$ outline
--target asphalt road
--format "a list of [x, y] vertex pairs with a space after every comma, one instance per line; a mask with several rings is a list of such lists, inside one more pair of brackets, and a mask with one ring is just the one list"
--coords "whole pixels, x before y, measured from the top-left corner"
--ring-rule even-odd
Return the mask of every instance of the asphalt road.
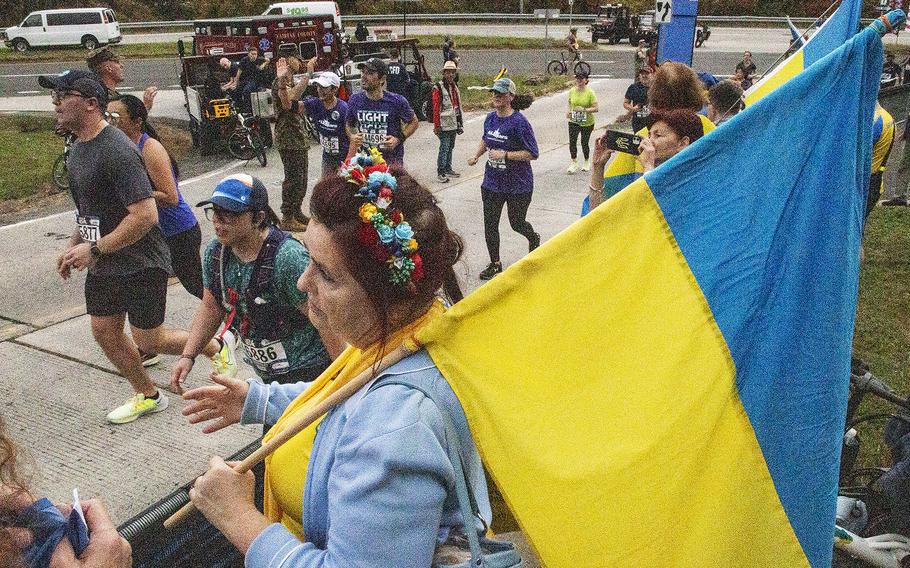
[[[713, 27], [711, 36], [703, 47], [695, 50], [694, 65], [698, 70], [720, 75], [729, 75], [745, 49], [752, 51], [760, 70], [770, 67], [790, 43], [789, 30], [777, 28], [747, 28]], [[460, 50], [462, 68], [468, 73], [496, 73], [503, 65], [515, 73], [530, 74], [543, 73], [547, 62], [559, 56], [559, 48], [548, 50]], [[408, 25], [408, 34], [415, 35], [454, 33], [485, 36], [538, 37], [564, 38], [568, 31], [568, 24], [552, 25], [547, 29], [542, 25], [469, 24], [457, 26], [425, 25]], [[39, 94], [37, 75], [55, 73], [74, 66], [79, 66], [78, 62], [50, 63], [0, 64], [0, 96], [25, 96]], [[137, 59], [127, 62], [122, 90], [133, 90], [155, 85], [163, 89], [178, 88], [177, 59]], [[585, 57], [592, 65], [592, 74], [604, 78], [631, 78], [633, 47], [626, 43], [617, 46], [599, 45], [597, 49], [586, 52]], [[137, 33], [124, 36], [124, 43], [139, 43], [171, 41], [190, 35], [188, 31], [171, 33]], [[441, 51], [434, 46], [425, 46], [422, 52], [426, 54], [431, 74], [442, 65]], [[910, 44], [910, 33], [899, 36], [886, 37], [885, 44]], [[386, 27], [401, 36], [403, 31], [401, 24], [369, 26], [371, 30]], [[589, 39], [586, 25], [579, 25], [581, 39]]]
[[[464, 50], [460, 51], [462, 73], [496, 74], [502, 66], [506, 66], [513, 74], [541, 74], [545, 72], [547, 62], [559, 56], [559, 50]], [[124, 84], [118, 89], [125, 91], [144, 88], [149, 85], [155, 85], [162, 89], [176, 89], [180, 87], [176, 59], [141, 59], [125, 60]], [[79, 66], [79, 62], [52, 63], [44, 63], [0, 65], [0, 96], [28, 96], [42, 93], [36, 79], [40, 75], [57, 73], [65, 69]], [[584, 57], [592, 66], [592, 75], [605, 78], [631, 78], [633, 62], [633, 51], [627, 47], [604, 46], [599, 49], [584, 52]], [[694, 63], [697, 69], [717, 74], [730, 74], [742, 55], [738, 52], [714, 52], [696, 50]], [[434, 50], [425, 51], [428, 70], [435, 75], [442, 64], [441, 52]], [[755, 57], [759, 67], [770, 65], [776, 58], [776, 54], [755, 53]]]

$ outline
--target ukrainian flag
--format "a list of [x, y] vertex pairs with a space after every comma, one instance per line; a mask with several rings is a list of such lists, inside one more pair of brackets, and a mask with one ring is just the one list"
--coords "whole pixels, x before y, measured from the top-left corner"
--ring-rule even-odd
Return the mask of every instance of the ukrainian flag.
[[859, 26], [862, 4], [862, 0], [843, 0], [837, 10], [827, 19], [813, 36], [798, 50], [746, 91], [744, 98], [747, 105], [753, 104], [766, 95], [848, 41], [856, 32]]
[[868, 28], [847, 44], [633, 184], [455, 306], [422, 334], [421, 340], [461, 400], [486, 465], [542, 562], [550, 568], [607, 567], [753, 567], [830, 566], [840, 446], [844, 422], [857, 291], [862, 213], [870, 167], [872, 120], [883, 56], [880, 35]]

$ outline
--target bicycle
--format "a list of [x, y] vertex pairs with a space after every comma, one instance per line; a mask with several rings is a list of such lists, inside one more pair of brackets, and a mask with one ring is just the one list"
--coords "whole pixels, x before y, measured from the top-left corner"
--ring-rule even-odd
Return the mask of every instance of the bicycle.
[[[569, 68], [569, 61], [566, 59], [564, 51], [560, 51], [560, 59], [554, 59], [549, 62], [546, 69], [548, 74], [553, 75], [567, 75]], [[591, 70], [590, 64], [581, 60], [579, 53], [576, 53], [575, 58], [571, 61], [574, 62], [573, 73], [579, 73], [590, 74]]]
[[[851, 367], [850, 388], [841, 461], [840, 480], [834, 541], [834, 566], [840, 568], [855, 568], [869, 566], [880, 568], [910, 568], [910, 538], [904, 536], [909, 529], [905, 503], [901, 503], [900, 494], [895, 488], [905, 486], [910, 476], [908, 449], [903, 447], [904, 435], [910, 433], [910, 400], [902, 398], [888, 385], [873, 375], [866, 364], [855, 359]], [[890, 468], [855, 468], [860, 451], [860, 438], [857, 427], [881, 420], [887, 420], [885, 438], [892, 451], [893, 462]], [[896, 411], [872, 413], [855, 417], [859, 404], [868, 393], [894, 407]]]
[[228, 139], [227, 145], [229, 153], [237, 159], [249, 161], [255, 157], [263, 168], [267, 165], [267, 158], [265, 146], [258, 131], [258, 123], [254, 118], [245, 116], [237, 110], [233, 100], [230, 104], [230, 113], [236, 120], [236, 124]]
[[62, 152], [56, 159], [52, 167], [52, 179], [54, 186], [61, 191], [65, 191], [69, 189], [69, 177], [66, 160], [71, 147], [76, 138], [74, 134], [66, 132], [55, 132], [60, 136], [64, 138], [64, 147]]

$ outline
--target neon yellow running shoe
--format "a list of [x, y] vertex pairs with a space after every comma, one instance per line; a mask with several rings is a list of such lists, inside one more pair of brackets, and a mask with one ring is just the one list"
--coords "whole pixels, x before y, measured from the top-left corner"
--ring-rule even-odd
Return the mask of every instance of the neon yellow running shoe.
[[238, 372], [238, 367], [235, 355], [237, 344], [235, 337], [231, 331], [227, 330], [222, 337], [223, 343], [222, 349], [210, 359], [213, 368], [216, 373], [232, 377], [236, 377]]
[[155, 400], [146, 398], [143, 394], [139, 393], [132, 397], [127, 402], [111, 411], [107, 416], [108, 423], [117, 424], [123, 424], [131, 422], [146, 414], [155, 413], [162, 411], [167, 408], [169, 402], [167, 397], [159, 391], [159, 398], [157, 402]]

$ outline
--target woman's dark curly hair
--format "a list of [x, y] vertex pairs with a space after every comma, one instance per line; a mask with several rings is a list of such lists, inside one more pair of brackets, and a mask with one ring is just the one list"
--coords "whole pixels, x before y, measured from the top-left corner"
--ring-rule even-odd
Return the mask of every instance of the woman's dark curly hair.
[[314, 220], [324, 225], [333, 235], [335, 243], [341, 248], [349, 271], [367, 293], [373, 309], [381, 323], [380, 341], [384, 343], [390, 333], [388, 316], [391, 306], [407, 307], [414, 318], [423, 313], [441, 290], [451, 302], [458, 302], [463, 296], [453, 269], [463, 250], [463, 240], [449, 228], [445, 216], [432, 193], [423, 187], [400, 166], [392, 165], [388, 171], [398, 180], [392, 204], [399, 209], [414, 232], [414, 238], [418, 241], [424, 277], [412, 286], [397, 285], [390, 283], [386, 263], [376, 261], [371, 250], [360, 242], [357, 235], [362, 223], [358, 212], [365, 199], [356, 196], [356, 187], [340, 176], [327, 176], [315, 185], [309, 207]]

